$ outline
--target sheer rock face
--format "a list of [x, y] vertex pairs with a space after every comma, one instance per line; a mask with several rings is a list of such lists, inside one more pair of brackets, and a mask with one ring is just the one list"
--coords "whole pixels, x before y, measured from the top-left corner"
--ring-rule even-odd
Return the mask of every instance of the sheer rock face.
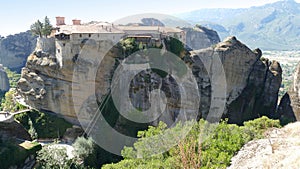
[[6, 38], [1, 38], [0, 36], [0, 63], [12, 70], [19, 72], [20, 72], [21, 68], [25, 65], [28, 55], [34, 50], [36, 42], [36, 37], [32, 36], [32, 33], [29, 31], [25, 32], [23, 32], [18, 34], [12, 35], [7, 36]]
[[0, 91], [8, 91], [10, 87], [9, 80], [7, 74], [4, 69], [2, 65], [0, 65]]
[[[90, 89], [98, 85], [98, 88], [92, 91], [98, 90], [97, 91], [104, 95], [107, 94], [109, 86], [108, 80], [111, 69], [113, 69], [114, 59], [112, 56], [118, 55], [116, 54], [107, 53], [108, 57], [101, 62], [101, 65], [98, 65], [99, 58], [103, 57], [100, 52], [105, 53], [101, 50], [106, 50], [105, 46], [108, 46], [100, 43], [96, 45], [90, 44], [86, 44], [80, 56], [69, 53], [66, 53], [65, 57], [60, 64], [56, 55], [55, 54], [55, 43], [54, 39], [45, 39], [39, 38], [37, 44], [36, 49], [28, 58], [26, 65], [22, 70], [21, 78], [18, 83], [18, 91], [25, 99], [28, 104], [38, 109], [54, 112], [61, 115], [66, 119], [78, 125], [77, 117], [75, 109], [80, 107], [81, 98], [85, 98], [92, 94]], [[82, 86], [76, 85], [78, 80], [85, 83]], [[98, 66], [101, 67], [101, 72], [97, 74], [97, 70]], [[87, 53], [83, 51], [92, 51]], [[79, 48], [75, 44], [75, 48]], [[102, 48], [99, 52], [98, 48]], [[76, 77], [72, 77], [75, 73]], [[104, 83], [98, 84], [100, 81]], [[75, 102], [79, 99], [79, 102]]]
[[[261, 51], [259, 50], [252, 51], [234, 37], [229, 38], [213, 47], [193, 51], [183, 59], [191, 69], [197, 84], [198, 91], [187, 91], [191, 93], [190, 97], [196, 101], [198, 93], [200, 97], [200, 107], [196, 109], [196, 118], [202, 117], [213, 121], [217, 121], [222, 117], [228, 117], [230, 122], [240, 124], [246, 120], [255, 118], [259, 116], [264, 112], [264, 115], [272, 116], [272, 110], [276, 109], [278, 91], [281, 83], [281, 69], [278, 62], [260, 61]], [[38, 44], [34, 53], [29, 56], [26, 67], [22, 71], [22, 77], [18, 84], [18, 91], [25, 99], [27, 103], [37, 108], [54, 112], [62, 115], [68, 120], [72, 119], [75, 124], [76, 117], [83, 119], [90, 120], [97, 111], [97, 107], [90, 106], [90, 102], [105, 103], [108, 99], [106, 96], [110, 94], [111, 88], [111, 80], [117, 65], [115, 58], [123, 56], [122, 52], [118, 46], [110, 50], [105, 47], [110, 45], [90, 41], [85, 47], [85, 52], [80, 52], [80, 57], [69, 54], [64, 56], [61, 67], [58, 63], [58, 59], [55, 55], [51, 47], [47, 47], [45, 52], [43, 45]], [[154, 72], [140, 72], [131, 82], [129, 92], [131, 104], [138, 109], [143, 110], [149, 109], [150, 104], [149, 99], [153, 96], [145, 90], [161, 89], [166, 97], [168, 108], [164, 114], [158, 118], [172, 125], [176, 117], [180, 117], [179, 110], [187, 105], [179, 103], [183, 100], [180, 94], [180, 86], [173, 77], [168, 76], [162, 79]], [[195, 37], [200, 41], [213, 43], [206, 37]], [[48, 43], [39, 39], [38, 43], [49, 44], [54, 43], [50, 39]], [[120, 126], [126, 122], [119, 118], [117, 125]], [[119, 84], [120, 90], [125, 89], [124, 85], [125, 81]], [[186, 77], [184, 81], [188, 82], [190, 78]], [[87, 109], [82, 112], [82, 105]], [[79, 85], [79, 81], [86, 82]], [[186, 110], [193, 112], [194, 106], [191, 110]], [[151, 122], [155, 125], [157, 121]], [[105, 58], [102, 53], [106, 53]], [[101, 64], [98, 60], [102, 60]]]
[[[273, 117], [276, 110], [277, 100], [279, 88], [282, 80], [281, 75], [282, 71], [279, 63], [275, 61], [272, 62], [268, 61], [260, 61], [261, 53], [259, 49], [252, 51], [246, 46], [240, 42], [234, 37], [230, 37], [215, 46], [217, 47], [199, 51], [194, 57], [198, 56], [201, 60], [200, 62], [196, 59], [194, 67], [197, 71], [196, 75], [199, 83], [201, 95], [201, 101], [202, 111], [200, 107], [200, 112], [202, 113], [202, 117], [206, 117], [209, 109], [211, 111], [215, 110], [213, 102], [217, 102], [216, 98], [223, 100], [226, 100], [226, 105], [225, 109], [222, 113], [222, 117], [228, 117], [230, 123], [234, 123], [241, 124], [245, 121], [251, 119], [264, 115], [271, 117]], [[222, 63], [225, 75], [225, 80], [214, 82], [209, 80], [220, 78], [220, 72], [217, 68], [212, 69], [213, 62], [214, 58], [218, 58]], [[215, 99], [211, 97], [215, 90], [222, 87], [222, 85], [226, 85], [226, 97], [217, 96]], [[202, 67], [201, 61], [207, 63]]]
[[277, 111], [280, 118], [285, 121], [299, 121], [300, 119], [300, 63], [298, 63], [294, 73], [293, 83], [289, 90], [288, 91], [282, 98], [281, 100]]

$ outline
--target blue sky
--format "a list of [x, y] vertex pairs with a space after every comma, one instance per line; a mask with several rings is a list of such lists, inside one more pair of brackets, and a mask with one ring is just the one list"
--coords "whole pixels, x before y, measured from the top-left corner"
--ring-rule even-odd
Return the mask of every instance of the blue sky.
[[[50, 17], [53, 24], [55, 16], [65, 16], [67, 24], [74, 18], [80, 19], [86, 22], [94, 20], [101, 21], [107, 21], [111, 22], [117, 19], [134, 14], [149, 13], [156, 13], [169, 14], [180, 13], [205, 8], [244, 8], [253, 6], [257, 6], [278, 1], [279, 0], [222, 0], [224, 1], [216, 0], [150, 0], [148, 1], [142, 0], [71, 0], [3, 0], [0, 4], [1, 7], [0, 12], [0, 18], [3, 23], [1, 24], [0, 35], [4, 36], [28, 30], [31, 24], [38, 19], [42, 19], [46, 16]], [[295, 1], [300, 2], [300, 0]]]

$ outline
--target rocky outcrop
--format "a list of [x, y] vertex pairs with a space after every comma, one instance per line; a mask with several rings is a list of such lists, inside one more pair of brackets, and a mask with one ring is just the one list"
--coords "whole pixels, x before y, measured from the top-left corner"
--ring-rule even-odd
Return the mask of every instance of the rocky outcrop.
[[300, 64], [299, 62], [295, 70], [294, 75], [293, 81], [292, 85], [288, 91], [282, 98], [278, 107], [278, 108], [277, 112], [280, 119], [286, 123], [296, 121], [300, 119]]
[[32, 35], [33, 34], [30, 31], [24, 32], [18, 34], [12, 35], [7, 36], [6, 38], [0, 39], [0, 64], [4, 64], [2, 65], [10, 69], [15, 71], [20, 72], [21, 68], [25, 66], [27, 59], [27, 57], [31, 54], [35, 47], [36, 43], [36, 37]]
[[213, 30], [200, 26], [196, 26], [193, 28], [184, 28], [182, 29], [186, 31], [186, 44], [188, 49], [195, 50], [202, 49], [210, 47], [212, 44], [216, 44], [220, 42], [220, 40], [217, 32]]
[[[188, 34], [189, 39], [196, 49], [203, 47], [213, 46], [208, 48], [189, 52], [182, 58], [190, 68], [198, 86], [198, 91], [185, 91], [190, 94], [190, 99], [197, 98], [195, 94], [199, 93], [200, 99], [200, 105], [197, 111], [196, 117], [202, 117], [213, 121], [217, 121], [222, 117], [229, 117], [229, 122], [240, 124], [244, 121], [265, 115], [273, 118], [277, 102], [277, 96], [281, 81], [281, 69], [278, 62], [260, 61], [261, 53], [259, 49], [252, 51], [234, 37], [230, 37], [223, 42], [212, 46], [219, 39], [215, 33], [212, 35], [199, 30], [199, 32]], [[62, 58], [62, 66], [59, 65], [57, 56], [55, 56], [51, 47], [44, 51], [44, 47], [39, 47], [28, 58], [26, 66], [22, 71], [22, 76], [18, 84], [18, 91], [25, 99], [27, 103], [39, 109], [43, 109], [61, 114], [66, 118], [75, 120], [78, 115], [80, 119], [92, 119], [98, 107], [89, 106], [90, 101], [95, 100], [99, 107], [109, 112], [116, 109], [115, 107], [106, 108], [102, 106], [110, 104], [111, 86], [111, 82], [119, 62], [125, 61], [121, 48], [117, 45], [113, 48], [109, 49], [107, 43], [97, 42], [91, 40], [86, 42], [81, 52], [79, 57], [70, 53]], [[171, 125], [176, 118], [181, 116], [179, 110], [186, 106], [180, 102], [185, 99], [180, 94], [180, 87], [172, 76], [166, 76], [163, 72], [151, 70], [138, 73], [130, 83], [129, 95], [131, 103], [139, 110], [148, 110], [152, 103], [148, 100], [153, 96], [148, 92], [157, 89], [162, 89], [166, 98], [167, 106], [166, 113], [158, 119], [166, 122]], [[144, 61], [150, 60], [142, 54], [137, 57], [141, 67]], [[88, 108], [82, 116], [75, 113], [83, 107]], [[122, 80], [119, 86], [120, 89], [126, 90], [126, 81]], [[112, 123], [119, 126], [124, 123], [121, 118], [116, 117], [118, 122]], [[175, 71], [177, 65], [167, 64], [163, 66], [168, 66]], [[188, 76], [182, 79], [189, 85], [190, 76]], [[46, 43], [45, 40], [39, 40], [38, 43]], [[114, 118], [112, 114], [108, 114], [109, 118]], [[54, 43], [50, 40], [47, 40], [49, 44]], [[86, 82], [79, 85], [79, 81]], [[135, 64], [134, 69], [139, 69]], [[126, 78], [128, 74], [123, 74]], [[36, 46], [44, 46], [39, 44]], [[101, 64], [98, 60], [102, 60]]]
[[0, 123], [0, 139], [3, 140], [8, 140], [14, 138], [22, 139], [27, 140], [31, 140], [31, 138], [27, 131], [25, 129], [22, 125], [16, 122], [11, 122], [13, 123]]
[[241, 150], [231, 160], [231, 166], [227, 169], [236, 169], [253, 168], [257, 169], [274, 168], [278, 169], [293, 168], [299, 168], [300, 164], [299, 160], [300, 156], [299, 150], [300, 148], [300, 122], [294, 123], [289, 124], [281, 129], [274, 128], [269, 131], [264, 135], [267, 135], [265, 139], [254, 140], [249, 142], [243, 146]]
[[234, 37], [230, 37], [225, 40], [214, 47], [197, 52], [194, 57], [194, 67], [197, 79], [201, 90], [201, 105], [200, 112], [202, 112], [202, 117], [206, 117], [208, 112], [213, 108], [213, 102], [215, 102], [211, 96], [213, 85], [213, 83], [209, 80], [220, 76], [220, 72], [210, 68], [212, 64], [205, 65], [211, 70], [207, 73], [207, 69], [202, 64], [197, 57], [201, 58], [202, 62], [212, 63], [213, 57], [220, 59], [225, 73], [226, 79], [219, 86], [226, 85], [226, 97], [220, 99], [226, 100], [226, 105], [222, 117], [229, 119], [229, 123], [241, 124], [245, 121], [265, 115], [273, 118], [276, 111], [278, 93], [282, 78], [281, 75], [282, 71], [279, 63], [275, 61], [271, 62], [267, 60], [261, 61], [261, 51], [258, 49], [252, 51], [246, 46], [240, 42]]
[[[278, 92], [281, 84], [282, 78], [282, 70], [279, 63], [275, 61], [263, 60], [264, 61], [257, 60], [254, 64], [251, 72], [247, 80], [247, 85], [240, 94], [238, 98], [229, 105], [227, 117], [229, 118], [229, 123], [233, 123], [242, 124], [241, 122], [255, 118], [257, 118], [265, 115], [271, 118], [277, 118], [276, 110], [278, 98]], [[259, 56], [260, 51], [256, 51]]]
[[0, 63], [0, 91], [4, 92], [8, 91], [10, 87], [9, 80], [7, 74], [4, 69], [2, 65]]
[[[87, 54], [82, 53], [80, 59], [77, 54], [66, 53], [66, 54], [61, 62], [63, 66], [60, 65], [58, 57], [55, 54], [56, 49], [54, 39], [50, 38], [39, 38], [34, 52], [28, 57], [26, 65], [22, 70], [21, 78], [18, 83], [18, 91], [25, 99], [28, 104], [36, 108], [57, 113], [61, 115], [66, 119], [73, 123], [78, 124], [77, 117], [74, 108], [82, 105], [74, 105], [73, 99], [77, 97], [79, 98], [88, 94], [84, 88], [90, 89], [88, 84], [95, 85], [95, 75], [90, 75], [96, 72], [99, 65], [99, 60], [102, 56], [100, 54], [106, 53], [108, 45], [104, 42], [97, 45], [91, 41], [86, 42], [83, 51], [92, 51]], [[109, 55], [107, 59], [103, 61], [101, 67], [104, 68], [104, 73], [99, 74], [98, 80], [104, 82], [99, 88], [103, 89], [102, 94], [105, 94], [109, 87], [108, 82], [108, 75], [113, 67], [115, 61], [113, 57], [119, 54], [106, 54]], [[83, 89], [79, 88], [75, 89], [73, 75], [74, 73], [83, 76], [79, 78], [86, 83]], [[81, 91], [74, 95], [75, 91]], [[102, 50], [98, 50], [99, 47]]]

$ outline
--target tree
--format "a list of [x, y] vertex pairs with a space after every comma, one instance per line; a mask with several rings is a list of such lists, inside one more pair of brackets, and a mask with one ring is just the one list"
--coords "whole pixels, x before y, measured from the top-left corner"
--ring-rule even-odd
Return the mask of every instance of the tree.
[[42, 38], [43, 36], [43, 32], [42, 34], [43, 30], [43, 23], [38, 20], [36, 22], [30, 26], [30, 29], [33, 34], [38, 36]]
[[46, 16], [43, 23], [41, 21], [37, 20], [35, 23], [30, 26], [30, 29], [33, 34], [38, 36], [42, 38], [44, 36], [46, 37], [51, 34], [51, 32], [53, 28], [53, 27], [50, 22], [49, 18]]
[[96, 162], [95, 145], [91, 137], [90, 137], [87, 139], [83, 137], [78, 137], [75, 141], [72, 146], [74, 147], [74, 151], [77, 157], [84, 162], [85, 166], [89, 166], [96, 167]]
[[46, 16], [44, 19], [44, 23], [42, 31], [43, 35], [47, 37], [48, 36], [50, 35], [53, 28], [53, 27], [50, 22], [49, 18]]
[[37, 154], [37, 161], [40, 166], [41, 166], [40, 168], [50, 169], [51, 168], [59, 169], [62, 168], [67, 168], [74, 163], [73, 162], [73, 161], [69, 159], [68, 160], [68, 156], [66, 152], [66, 148], [62, 147], [64, 148], [53, 147], [55, 146], [52, 144], [51, 144], [44, 146]]

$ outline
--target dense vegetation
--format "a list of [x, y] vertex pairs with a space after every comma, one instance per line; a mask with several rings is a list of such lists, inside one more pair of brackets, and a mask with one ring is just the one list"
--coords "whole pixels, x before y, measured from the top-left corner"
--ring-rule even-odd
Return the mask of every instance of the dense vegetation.
[[84, 168], [100, 168], [104, 164], [110, 162], [115, 162], [120, 161], [113, 158], [117, 158], [116, 155], [109, 155], [106, 151], [106, 154], [103, 149], [96, 145], [92, 139], [83, 137], [78, 137], [72, 145], [74, 149], [72, 153], [73, 153], [74, 157], [69, 159], [66, 148], [57, 146], [57, 144], [49, 144], [43, 147], [37, 154], [38, 168], [58, 168], [56, 169], [65, 168], [79, 169]]
[[29, 155], [34, 155], [36, 151], [40, 150], [41, 149], [41, 145], [37, 143], [26, 143], [18, 144], [16, 141], [12, 140], [4, 140], [6, 141], [0, 140], [0, 160], [1, 164], [0, 168], [8, 168], [15, 165], [18, 166], [22, 164]]
[[17, 83], [19, 80], [21, 76], [22, 75], [14, 71], [12, 71], [8, 68], [5, 68], [5, 73], [6, 71], [9, 80], [10, 86], [11, 88], [15, 88], [17, 87]]
[[16, 115], [15, 116], [15, 120], [19, 121], [25, 128], [33, 138], [61, 138], [65, 132], [67, 128], [68, 128], [72, 127], [72, 125], [64, 119], [60, 118], [53, 114], [53, 115], [48, 113], [40, 112], [33, 110], [30, 112], [24, 113]]
[[[133, 147], [125, 147], [122, 153], [124, 160], [118, 163], [106, 165], [102, 168], [108, 169], [143, 168], [205, 168], [209, 169], [212, 168], [225, 168], [230, 165], [230, 160], [235, 154], [244, 144], [253, 139], [262, 138], [264, 131], [271, 127], [280, 127], [279, 120], [271, 120], [266, 117], [262, 117], [251, 121], [245, 122], [243, 126], [238, 126], [234, 124], [229, 124], [225, 121], [223, 121], [218, 125], [213, 125], [209, 128], [214, 130], [210, 133], [204, 133], [209, 129], [204, 127], [208, 124], [203, 119], [196, 123], [185, 139], [181, 140], [178, 145], [172, 148], [167, 152], [153, 156], [147, 156], [148, 151], [146, 149], [148, 144], [145, 138], [151, 137], [158, 134], [163, 133], [169, 130], [177, 130], [185, 126], [180, 124], [173, 128], [167, 129], [165, 124], [160, 123], [158, 127], [151, 127], [151, 125], [147, 131], [142, 131], [138, 133], [139, 140], [135, 143]], [[202, 138], [203, 134], [208, 134], [207, 137]], [[137, 158], [141, 156], [145, 158]]]
[[[3, 106], [9, 109], [10, 106], [13, 109], [19, 109], [17, 108], [21, 105], [17, 105], [16, 103], [13, 103], [13, 97], [14, 91], [5, 92], [1, 91], [0, 92], [0, 100], [1, 98], [0, 110], [3, 110]], [[9, 70], [11, 69], [5, 68], [5, 73], [6, 71], [9, 80], [10, 88], [16, 88], [18, 80], [20, 79], [21, 75], [16, 72]]]

